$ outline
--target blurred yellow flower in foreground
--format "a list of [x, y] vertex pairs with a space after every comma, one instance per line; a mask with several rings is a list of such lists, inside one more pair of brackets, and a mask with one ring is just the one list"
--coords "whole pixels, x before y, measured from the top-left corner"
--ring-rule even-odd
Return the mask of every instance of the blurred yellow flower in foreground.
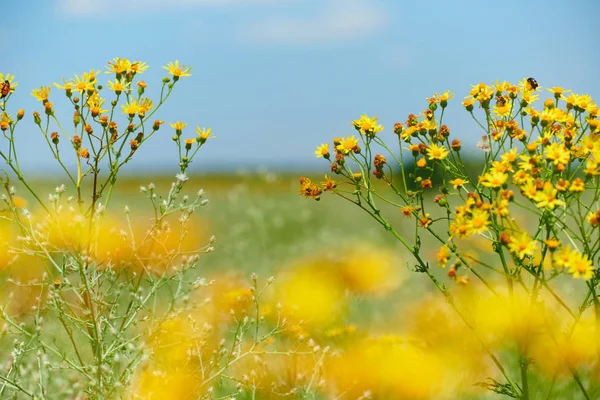
[[384, 295], [397, 288], [405, 278], [404, 270], [398, 258], [391, 250], [363, 245], [354, 248], [345, 254], [337, 268], [336, 272], [343, 281], [345, 287], [355, 294], [368, 295]]
[[277, 302], [282, 304], [284, 315], [293, 317], [297, 321], [301, 320], [308, 323], [316, 325], [333, 322], [341, 315], [346, 305], [343, 289], [336, 277], [328, 271], [324, 269], [322, 264], [315, 263], [306, 267], [295, 269], [278, 283], [276, 296]]
[[444, 372], [438, 359], [413, 345], [399, 341], [392, 343], [388, 338], [384, 340], [366, 340], [357, 343], [344, 354], [332, 360], [324, 367], [329, 379], [333, 383], [336, 392], [343, 393], [349, 398], [357, 398], [369, 391], [373, 399], [389, 399], [393, 398], [410, 399], [416, 399], [435, 398], [435, 394], [439, 391]]

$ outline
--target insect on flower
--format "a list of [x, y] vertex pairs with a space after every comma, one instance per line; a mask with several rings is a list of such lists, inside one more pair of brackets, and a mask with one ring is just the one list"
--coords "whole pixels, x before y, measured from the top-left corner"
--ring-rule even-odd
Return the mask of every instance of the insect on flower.
[[496, 99], [496, 104], [498, 107], [502, 107], [506, 105], [506, 99], [502, 96], [497, 96]]
[[2, 86], [0, 99], [1, 98], [3, 98], [7, 96], [10, 92], [11, 86], [9, 81], [7, 80], [5, 80]]
[[538, 83], [534, 78], [530, 77], [527, 80], [527, 81], [530, 85], [532, 89], [533, 90], [538, 89], [536, 88], [540, 85]]

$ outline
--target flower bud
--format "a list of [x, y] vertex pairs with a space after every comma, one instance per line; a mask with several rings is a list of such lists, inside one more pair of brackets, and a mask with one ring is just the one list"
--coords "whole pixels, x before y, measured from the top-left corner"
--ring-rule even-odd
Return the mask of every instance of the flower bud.
[[396, 122], [394, 125], [394, 133], [398, 135], [401, 135], [403, 131], [404, 127], [402, 123]]
[[461, 144], [460, 140], [456, 139], [453, 139], [451, 143], [451, 148], [455, 151], [457, 152], [461, 150]]
[[41, 120], [40, 115], [36, 110], [33, 114], [35, 124], [39, 125], [41, 124]]
[[53, 111], [52, 106], [53, 108], [53, 103], [48, 101], [44, 105], [46, 115], [50, 115], [49, 116], [53, 115]]
[[57, 145], [59, 142], [59, 134], [56, 132], [52, 132], [50, 136], [51, 139], [54, 144]]
[[17, 120], [21, 120], [24, 116], [25, 111], [23, 110], [25, 109], [19, 109], [17, 113]]

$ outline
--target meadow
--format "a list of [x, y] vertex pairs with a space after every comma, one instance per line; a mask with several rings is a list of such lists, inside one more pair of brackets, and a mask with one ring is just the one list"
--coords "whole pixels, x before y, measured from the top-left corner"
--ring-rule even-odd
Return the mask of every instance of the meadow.
[[[143, 399], [475, 399], [502, 396], [521, 399], [592, 399], [600, 396], [598, 258], [600, 251], [600, 133], [599, 110], [589, 95], [577, 95], [559, 87], [547, 88], [542, 107], [535, 108], [543, 92], [535, 79], [473, 85], [457, 111], [468, 112], [483, 134], [472, 157], [443, 121], [453, 93], [434, 94], [414, 107], [425, 110], [385, 129], [376, 117], [364, 115], [349, 123], [349, 134], [318, 145], [313, 156], [326, 162], [324, 173], [290, 175], [269, 171], [216, 175], [190, 173], [198, 152], [210, 151], [212, 128], [190, 128], [186, 122], [157, 120], [155, 114], [192, 70], [175, 60], [162, 67], [168, 72], [148, 98], [149, 83], [140, 79], [148, 64], [115, 57], [106, 68], [112, 79], [104, 86], [96, 69], [56, 84], [32, 90], [40, 109], [28, 113], [64, 174], [57, 183], [23, 174], [15, 135], [26, 110], [10, 108], [11, 95], [19, 87], [13, 75], [3, 75], [0, 127], [6, 143], [0, 154], [8, 169], [1, 177], [4, 205], [0, 233], [1, 286], [0, 396], [8, 398]], [[126, 172], [128, 162], [166, 129], [179, 159], [172, 175], [133, 175]], [[68, 126], [57, 118], [58, 98], [74, 112]]]

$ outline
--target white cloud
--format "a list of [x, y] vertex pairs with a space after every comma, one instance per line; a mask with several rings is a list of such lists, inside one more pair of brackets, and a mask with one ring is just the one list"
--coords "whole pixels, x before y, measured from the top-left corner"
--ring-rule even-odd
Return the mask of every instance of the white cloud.
[[59, 5], [60, 10], [68, 14], [80, 16], [103, 14], [107, 14], [116, 10], [120, 12], [138, 10], [141, 12], [149, 12], [174, 9], [184, 7], [207, 7], [234, 6], [279, 4], [296, 1], [297, 0], [60, 0]]
[[[388, 17], [384, 9], [374, 0], [60, 0], [59, 5], [60, 11], [69, 15], [79, 17], [104, 15], [117, 11], [121, 12], [135, 11], [140, 13], [151, 12], [161, 12], [184, 8], [205, 7], [230, 7], [263, 6], [265, 17], [239, 27], [238, 31], [241, 41], [256, 43], [304, 44], [309, 43], [326, 43], [337, 42], [371, 35], [386, 25]], [[308, 9], [315, 9], [312, 15], [299, 17], [292, 14], [273, 14], [282, 11], [281, 5], [306, 3]]]
[[336, 42], [371, 35], [385, 26], [388, 20], [386, 12], [371, 0], [327, 0], [320, 10], [313, 16], [303, 18], [283, 15], [264, 19], [245, 27], [240, 32], [242, 40], [263, 43], [299, 44]]

